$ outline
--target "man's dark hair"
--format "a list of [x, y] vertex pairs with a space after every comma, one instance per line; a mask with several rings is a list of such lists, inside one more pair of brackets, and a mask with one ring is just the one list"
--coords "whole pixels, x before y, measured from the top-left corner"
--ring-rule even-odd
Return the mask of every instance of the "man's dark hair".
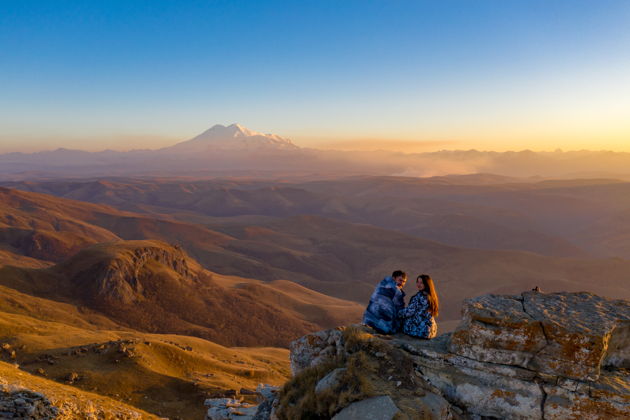
[[407, 278], [407, 274], [404, 272], [400, 270], [397, 270], [392, 273], [392, 278], [394, 278], [401, 277], [401, 276], [405, 279]]

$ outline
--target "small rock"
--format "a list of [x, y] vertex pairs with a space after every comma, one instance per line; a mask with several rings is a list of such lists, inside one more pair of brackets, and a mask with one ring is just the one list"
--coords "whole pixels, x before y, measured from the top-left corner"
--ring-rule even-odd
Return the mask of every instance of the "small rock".
[[79, 380], [79, 376], [78, 373], [74, 372], [70, 372], [65, 378], [66, 382], [70, 383], [71, 384]]
[[266, 384], [260, 384], [257, 386], [256, 393], [258, 394], [265, 400], [271, 400], [275, 398], [279, 389], [280, 388], [276, 387]]
[[365, 420], [392, 420], [400, 411], [389, 396], [378, 396], [350, 404], [334, 416], [333, 416], [332, 420], [354, 420], [358, 419]]

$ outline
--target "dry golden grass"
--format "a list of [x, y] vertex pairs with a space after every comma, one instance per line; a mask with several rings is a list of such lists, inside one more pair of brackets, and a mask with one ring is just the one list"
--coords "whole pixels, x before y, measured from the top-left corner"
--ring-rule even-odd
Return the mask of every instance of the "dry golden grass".
[[330, 328], [359, 322], [365, 309], [365, 305], [350, 301], [329, 296], [312, 290], [293, 282], [282, 280], [268, 282], [240, 277], [213, 274], [213, 279], [218, 285], [248, 293], [284, 312], [289, 316], [316, 324], [324, 328]]
[[[428, 385], [414, 375], [414, 365], [412, 359], [403, 351], [392, 346], [389, 341], [382, 339], [367, 327], [351, 326], [343, 331], [345, 355], [335, 360], [305, 369], [286, 383], [280, 393], [280, 403], [278, 415], [282, 420], [303, 419], [328, 419], [353, 402], [379, 395], [389, 395], [402, 412], [395, 418], [401, 420], [422, 420], [432, 418], [429, 410], [425, 410], [422, 404], [417, 398], [424, 395]], [[316, 384], [331, 371], [341, 367], [348, 369], [339, 378], [338, 384], [318, 394], [315, 393]]]
[[[50, 300], [29, 295], [8, 287], [0, 286], [0, 311], [3, 311], [5, 317], [11, 314], [26, 315], [33, 319], [34, 324], [38, 321], [47, 321], [58, 322], [64, 325], [78, 327], [88, 329], [92, 328], [111, 329], [125, 329], [125, 328], [101, 314], [84, 307], [80, 307], [67, 303]], [[5, 279], [7, 274], [6, 267], [0, 270], [0, 277]]]
[[[14, 359], [7, 350], [2, 353], [4, 360], [18, 363], [23, 371], [110, 398], [153, 413], [174, 418], [193, 419], [203, 418], [205, 397], [224, 395], [227, 390], [255, 389], [258, 383], [283, 384], [290, 375], [287, 350], [274, 348], [227, 348], [199, 338], [174, 335], [144, 334], [132, 331], [109, 330], [71, 326], [63, 323], [42, 321], [29, 316], [0, 312], [0, 343], [7, 343], [15, 354]], [[78, 378], [71, 383], [67, 380], [73, 372]]]
[[144, 419], [159, 419], [155, 415], [124, 403], [98, 394], [84, 391], [71, 386], [60, 384], [56, 382], [30, 374], [17, 368], [12, 364], [0, 362], [0, 387], [8, 391], [26, 389], [43, 394], [50, 400], [53, 405], [61, 409], [58, 418], [63, 419], [81, 419], [96, 418], [107, 420], [118, 418], [130, 418], [133, 413]]
[[[0, 284], [28, 295], [64, 302], [86, 309], [86, 313], [100, 313], [119, 325], [146, 332], [172, 333], [202, 337], [226, 345], [251, 345], [286, 346], [292, 340], [309, 332], [346, 322], [347, 308], [341, 300], [329, 299], [319, 306], [314, 295], [308, 302], [301, 298], [291, 298], [290, 282], [285, 282], [286, 292], [280, 287], [266, 287], [251, 280], [254, 289], [219, 286], [213, 279], [215, 274], [207, 271], [177, 248], [160, 241], [121, 241], [92, 245], [62, 263], [48, 269], [30, 269], [5, 266], [0, 269]], [[281, 303], [285, 301], [293, 306], [285, 309]]]

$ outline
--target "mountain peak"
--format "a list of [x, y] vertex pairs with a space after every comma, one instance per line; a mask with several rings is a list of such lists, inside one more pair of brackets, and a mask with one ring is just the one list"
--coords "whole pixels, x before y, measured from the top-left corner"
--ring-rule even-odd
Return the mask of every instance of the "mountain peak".
[[294, 150], [299, 148], [288, 139], [272, 134], [264, 134], [249, 129], [237, 123], [226, 126], [221, 124], [217, 124], [190, 140], [182, 142], [162, 150], [166, 150], [170, 152], [187, 153], [191, 152], [195, 153], [199, 153], [216, 150]]

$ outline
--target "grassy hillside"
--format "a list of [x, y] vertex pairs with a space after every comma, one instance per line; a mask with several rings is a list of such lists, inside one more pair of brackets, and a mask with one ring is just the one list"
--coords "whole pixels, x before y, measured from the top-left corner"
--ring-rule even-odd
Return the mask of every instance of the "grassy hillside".
[[287, 282], [268, 285], [241, 278], [236, 285], [222, 286], [213, 280], [214, 274], [203, 269], [180, 249], [158, 241], [119, 241], [90, 246], [66, 261], [48, 269], [24, 269], [12, 267], [3, 267], [0, 283], [24, 294], [72, 304], [103, 315], [120, 325], [147, 332], [173, 333], [202, 337], [223, 344], [244, 346], [261, 345], [286, 346], [292, 340], [308, 332], [350, 321], [357, 321], [362, 310], [360, 305], [320, 295]]
[[[144, 334], [139, 332], [76, 327], [60, 322], [49, 322], [24, 315], [13, 314], [0, 311], [0, 356], [6, 363], [0, 363], [0, 377], [12, 385], [20, 384], [25, 387], [64, 399], [70, 394], [85, 401], [93, 400], [104, 407], [115, 407], [119, 402], [159, 415], [173, 418], [196, 419], [203, 417], [203, 400], [210, 396], [228, 395], [243, 388], [254, 390], [258, 383], [282, 384], [290, 374], [287, 350], [272, 348], [227, 348], [202, 339], [177, 335]], [[19, 365], [20, 371], [7, 363]]]

